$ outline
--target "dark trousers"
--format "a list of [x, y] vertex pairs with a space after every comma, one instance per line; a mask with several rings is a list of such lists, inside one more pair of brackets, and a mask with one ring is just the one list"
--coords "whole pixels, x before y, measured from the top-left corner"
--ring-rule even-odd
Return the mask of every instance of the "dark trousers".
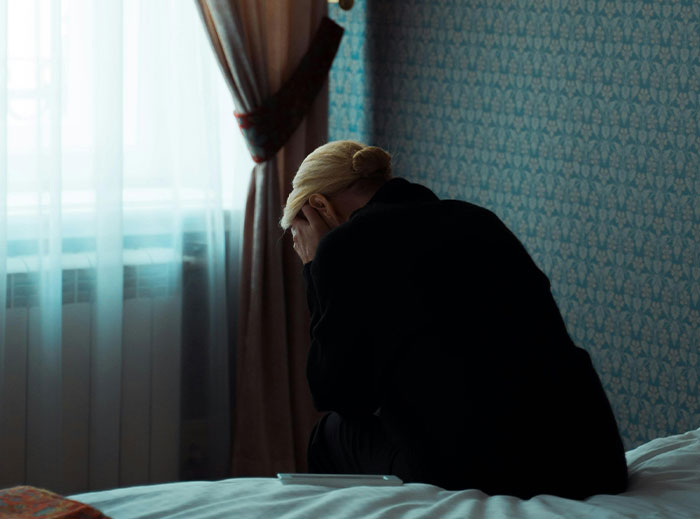
[[487, 441], [480, 444], [478, 451], [483, 451], [483, 456], [473, 456], [480, 463], [469, 464], [456, 459], [442, 462], [440, 471], [410, 464], [407, 453], [388, 439], [378, 417], [346, 418], [332, 412], [322, 417], [312, 431], [307, 451], [308, 469], [310, 473], [396, 475], [405, 482], [419, 482], [432, 484], [450, 490], [478, 488], [491, 495], [504, 494], [527, 498], [543, 493], [576, 499], [583, 499], [596, 493], [616, 494], [626, 490], [626, 466], [622, 449], [617, 454], [604, 445], [582, 441], [570, 446], [541, 443], [524, 445], [510, 456], [501, 456], [501, 451], [519, 435], [518, 430], [511, 430], [512, 438], [495, 438], [491, 445]]
[[372, 416], [360, 418], [345, 418], [334, 412], [331, 412], [322, 417], [312, 431], [307, 452], [308, 470], [312, 473], [347, 474], [370, 474], [395, 475], [407, 482], [412, 480], [410, 471], [402, 451], [388, 439], [382, 428], [379, 418]]

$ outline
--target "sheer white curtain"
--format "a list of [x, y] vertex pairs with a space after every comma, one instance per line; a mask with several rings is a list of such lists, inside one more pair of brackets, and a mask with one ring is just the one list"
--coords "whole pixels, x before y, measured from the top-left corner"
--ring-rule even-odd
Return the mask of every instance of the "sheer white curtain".
[[[252, 165], [233, 117], [233, 106], [192, 0], [0, 0], [0, 485], [26, 483], [66, 492], [173, 479], [181, 472], [182, 430], [187, 406], [200, 408], [197, 434], [207, 439], [192, 443], [193, 458], [207, 458], [214, 477], [224, 476], [214, 460], [229, 458], [229, 386], [232, 273], [236, 258], [239, 215]], [[199, 272], [191, 288], [183, 285], [183, 271]], [[192, 375], [187, 371], [189, 362], [199, 366]], [[194, 305], [186, 301], [189, 293], [198, 297]], [[186, 310], [196, 308], [196, 324]], [[183, 344], [189, 341], [191, 352], [183, 354]], [[188, 391], [200, 396], [196, 404]]]

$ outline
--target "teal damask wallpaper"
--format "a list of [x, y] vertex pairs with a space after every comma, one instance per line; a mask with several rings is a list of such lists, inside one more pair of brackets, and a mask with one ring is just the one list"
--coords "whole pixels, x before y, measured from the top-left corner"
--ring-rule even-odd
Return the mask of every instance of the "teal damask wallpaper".
[[358, 0], [350, 13], [329, 5], [330, 16], [347, 29], [331, 74], [330, 139], [354, 138], [384, 147], [393, 153], [395, 174], [428, 185], [441, 197], [468, 200], [493, 210], [515, 232], [551, 281], [553, 292], [574, 342], [590, 352], [617, 416], [627, 449], [647, 440], [700, 427], [700, 201], [700, 142], [698, 100], [700, 89], [700, 1], [506, 0]]

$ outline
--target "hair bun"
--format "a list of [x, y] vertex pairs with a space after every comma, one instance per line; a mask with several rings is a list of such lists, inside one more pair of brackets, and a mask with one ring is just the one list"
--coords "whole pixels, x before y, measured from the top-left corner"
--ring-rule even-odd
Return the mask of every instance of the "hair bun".
[[390, 175], [391, 155], [381, 148], [373, 146], [367, 146], [354, 153], [352, 160], [352, 168], [361, 178], [378, 179], [380, 178], [387, 179]]

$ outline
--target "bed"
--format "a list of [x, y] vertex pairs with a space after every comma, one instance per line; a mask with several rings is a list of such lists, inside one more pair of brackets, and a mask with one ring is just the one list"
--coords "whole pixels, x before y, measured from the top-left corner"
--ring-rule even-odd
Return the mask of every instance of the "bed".
[[335, 489], [306, 485], [283, 485], [275, 478], [237, 478], [211, 482], [185, 482], [126, 488], [75, 495], [70, 498], [94, 506], [113, 519], [180, 518], [196, 519], [229, 517], [236, 518], [313, 519], [317, 518], [410, 519], [429, 518], [452, 519], [515, 518], [522, 519], [587, 518], [674, 518], [700, 518], [700, 428], [686, 433], [653, 440], [626, 453], [631, 481], [628, 491], [620, 495], [596, 495], [584, 501], [574, 501], [547, 495], [540, 495], [526, 501], [507, 496], [488, 496], [477, 490], [448, 491], [426, 484], [408, 484], [397, 487], [355, 487]]

